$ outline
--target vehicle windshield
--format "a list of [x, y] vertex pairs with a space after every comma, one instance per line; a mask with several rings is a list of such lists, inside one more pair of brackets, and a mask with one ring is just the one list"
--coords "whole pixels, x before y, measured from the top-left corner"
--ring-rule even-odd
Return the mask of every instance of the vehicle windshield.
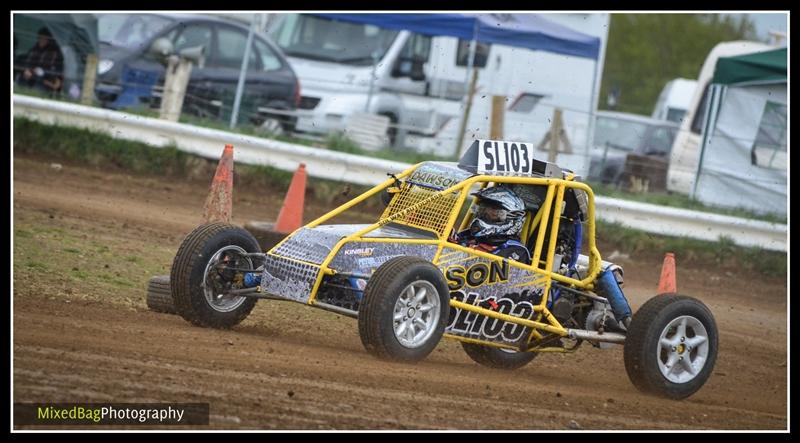
[[103, 14], [98, 16], [98, 37], [100, 42], [131, 49], [136, 49], [144, 45], [152, 38], [173, 22], [170, 19], [150, 14]]
[[598, 117], [597, 120], [594, 140], [595, 146], [602, 147], [608, 143], [609, 146], [620, 150], [629, 151], [633, 151], [643, 143], [649, 126], [644, 123], [606, 117]]
[[343, 22], [314, 16], [299, 14], [289, 14], [268, 32], [287, 55], [302, 58], [365, 66], [373, 64], [373, 55], [382, 58], [397, 35], [398, 31], [387, 30], [371, 25]]
[[682, 123], [681, 122], [686, 112], [686, 109], [673, 108], [669, 107], [667, 113], [666, 120], [678, 123]]

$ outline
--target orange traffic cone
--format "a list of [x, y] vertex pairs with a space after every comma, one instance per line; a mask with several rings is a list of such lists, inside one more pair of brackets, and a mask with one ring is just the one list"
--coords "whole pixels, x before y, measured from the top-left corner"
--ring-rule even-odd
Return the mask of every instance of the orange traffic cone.
[[294, 174], [275, 225], [274, 230], [280, 233], [288, 234], [299, 228], [302, 224], [304, 203], [304, 199], [306, 184], [306, 175], [305, 164], [301, 163]]
[[663, 263], [657, 294], [673, 293], [677, 293], [676, 276], [676, 271], [675, 258], [673, 253], [666, 253]]
[[231, 218], [232, 210], [233, 170], [233, 145], [226, 144], [210, 188], [210, 191], [204, 206], [204, 217], [207, 222], [217, 221], [230, 222]]

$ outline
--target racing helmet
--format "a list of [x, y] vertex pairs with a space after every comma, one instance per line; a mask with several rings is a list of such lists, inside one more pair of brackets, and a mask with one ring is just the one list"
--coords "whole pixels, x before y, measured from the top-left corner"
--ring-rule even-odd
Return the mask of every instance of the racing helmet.
[[510, 238], [518, 238], [522, 230], [525, 212], [524, 201], [510, 189], [504, 186], [495, 186], [478, 191], [472, 194], [478, 198], [473, 208], [475, 217], [469, 228], [470, 232], [476, 239], [489, 240], [502, 240]]

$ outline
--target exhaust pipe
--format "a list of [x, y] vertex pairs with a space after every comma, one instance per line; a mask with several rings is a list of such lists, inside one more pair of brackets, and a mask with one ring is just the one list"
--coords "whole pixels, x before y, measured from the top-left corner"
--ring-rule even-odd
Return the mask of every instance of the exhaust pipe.
[[621, 344], [625, 342], [626, 336], [620, 333], [610, 332], [599, 333], [596, 331], [572, 329], [567, 329], [568, 335], [571, 338], [591, 341], [613, 343]]

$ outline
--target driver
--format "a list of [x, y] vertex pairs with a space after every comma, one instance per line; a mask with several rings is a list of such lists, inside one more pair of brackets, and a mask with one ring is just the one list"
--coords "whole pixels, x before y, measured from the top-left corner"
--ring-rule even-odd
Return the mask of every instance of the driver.
[[480, 250], [528, 264], [530, 263], [530, 253], [520, 240], [525, 214], [525, 204], [510, 188], [500, 185], [487, 188], [472, 194], [478, 199], [473, 206], [474, 218], [468, 228], [452, 236], [450, 240], [463, 246]]

